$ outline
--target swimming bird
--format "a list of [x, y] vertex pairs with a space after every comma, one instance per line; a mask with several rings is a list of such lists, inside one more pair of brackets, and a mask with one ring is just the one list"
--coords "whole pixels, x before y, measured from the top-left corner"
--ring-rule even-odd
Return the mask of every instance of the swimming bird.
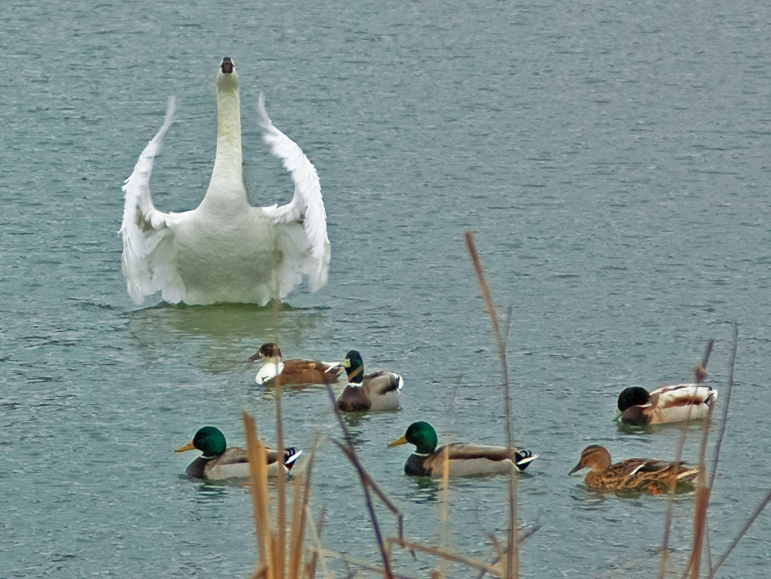
[[291, 384], [330, 384], [337, 383], [339, 378], [343, 371], [342, 365], [323, 362], [299, 359], [282, 360], [282, 354], [280, 348], [274, 343], [266, 343], [261, 346], [257, 353], [250, 357], [248, 361], [262, 360], [264, 364], [256, 376], [255, 380], [258, 385], [267, 383], [284, 385]]
[[710, 407], [717, 399], [717, 390], [705, 385], [695, 384], [666, 385], [649, 393], [645, 388], [637, 386], [624, 389], [620, 394], [617, 402], [619, 414], [616, 419], [624, 424], [640, 426], [651, 424], [659, 424], [706, 418]]
[[510, 472], [512, 461], [518, 471], [524, 471], [537, 456], [528, 450], [515, 449], [510, 452], [506, 447], [467, 444], [458, 442], [445, 445], [437, 449], [438, 440], [436, 432], [430, 423], [423, 421], [411, 423], [403, 436], [387, 446], [392, 447], [410, 443], [416, 446], [416, 450], [406, 461], [404, 470], [407, 475], [426, 476], [443, 476], [444, 450], [449, 451], [449, 474], [458, 476], [471, 475], [505, 473]]
[[130, 297], [139, 304], [159, 290], [164, 301], [172, 303], [203, 304], [230, 302], [265, 304], [271, 299], [283, 299], [304, 277], [308, 278], [311, 290], [316, 291], [326, 284], [330, 253], [325, 211], [316, 170], [297, 145], [273, 125], [265, 110], [263, 96], [259, 98], [258, 111], [264, 139], [274, 155], [281, 159], [294, 183], [294, 195], [291, 202], [284, 206], [252, 207], [248, 201], [242, 173], [241, 129], [239, 79], [232, 58], [224, 57], [217, 78], [218, 123], [216, 156], [209, 186], [204, 198], [196, 209], [179, 213], [164, 213], [154, 208], [150, 191], [150, 179], [154, 158], [173, 119], [175, 104], [171, 98], [163, 126], [142, 152], [133, 172], [124, 185], [125, 203], [121, 232], [123, 240], [122, 268]]
[[570, 472], [572, 474], [584, 468], [592, 469], [585, 477], [585, 486], [594, 489], [632, 490], [659, 493], [668, 491], [673, 478], [677, 484], [686, 483], [691, 484], [700, 470], [681, 463], [635, 458], [612, 464], [610, 453], [604, 447], [597, 445], [590, 445], [583, 450], [580, 461]]
[[336, 400], [337, 408], [344, 412], [381, 411], [394, 410], [401, 408], [399, 399], [403, 383], [402, 376], [392, 372], [378, 372], [364, 376], [364, 367], [361, 355], [358, 351], [352, 350], [347, 353], [342, 365], [346, 371], [348, 384]]
[[[192, 441], [186, 445], [175, 450], [178, 453], [196, 449], [204, 452], [187, 467], [186, 472], [189, 477], [211, 480], [223, 480], [231, 478], [246, 478], [250, 476], [246, 449], [237, 447], [227, 447], [225, 436], [218, 428], [211, 426], [205, 426], [197, 431]], [[284, 468], [288, 472], [302, 452], [291, 448], [287, 448], [282, 451], [267, 449], [268, 474], [275, 476], [280, 468]]]

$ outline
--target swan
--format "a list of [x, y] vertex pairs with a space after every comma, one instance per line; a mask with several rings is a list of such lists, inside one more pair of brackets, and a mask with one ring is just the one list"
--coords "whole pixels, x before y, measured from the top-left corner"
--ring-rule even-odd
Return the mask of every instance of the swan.
[[300, 147], [275, 127], [266, 113], [262, 93], [258, 102], [259, 123], [264, 132], [263, 139], [290, 174], [294, 183], [294, 196], [288, 205], [253, 208], [248, 201], [242, 173], [242, 161], [239, 80], [232, 58], [224, 57], [217, 76], [218, 122], [216, 156], [209, 186], [204, 198], [196, 209], [179, 213], [157, 211], [152, 202], [149, 183], [154, 158], [173, 119], [176, 101], [170, 99], [163, 125], [141, 154], [133, 172], [124, 184], [125, 204], [121, 233], [123, 241], [122, 270], [126, 278], [128, 293], [136, 304], [159, 291], [166, 302], [206, 305], [221, 302], [253, 303], [264, 305], [271, 299], [283, 299], [306, 276], [312, 292], [326, 285], [330, 255], [326, 226], [326, 216], [317, 172]]

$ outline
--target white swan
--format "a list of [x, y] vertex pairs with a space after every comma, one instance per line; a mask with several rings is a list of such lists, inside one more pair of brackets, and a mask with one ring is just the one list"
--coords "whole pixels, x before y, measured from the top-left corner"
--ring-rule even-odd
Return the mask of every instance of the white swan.
[[121, 231], [124, 246], [122, 265], [130, 297], [139, 305], [147, 297], [161, 290], [164, 300], [171, 303], [204, 304], [231, 302], [266, 304], [271, 298], [282, 299], [307, 275], [312, 292], [326, 285], [330, 252], [326, 228], [326, 216], [316, 170], [297, 145], [273, 125], [266, 112], [262, 95], [259, 100], [260, 124], [264, 131], [264, 140], [290, 173], [295, 185], [293, 200], [287, 205], [259, 208], [249, 205], [242, 175], [242, 162], [239, 81], [232, 59], [224, 57], [217, 78], [218, 125], [215, 163], [207, 193], [197, 209], [181, 213], [164, 213], [155, 209], [151, 199], [149, 183], [154, 157], [172, 120], [175, 107], [174, 98], [170, 99], [164, 125], [141, 154], [132, 174], [123, 186], [125, 205]]

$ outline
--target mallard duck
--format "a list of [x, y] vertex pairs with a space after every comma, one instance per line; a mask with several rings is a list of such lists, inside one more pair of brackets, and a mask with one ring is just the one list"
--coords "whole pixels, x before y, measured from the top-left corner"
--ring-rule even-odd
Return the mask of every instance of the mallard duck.
[[282, 360], [282, 353], [279, 347], [274, 343], [266, 343], [261, 346], [257, 353], [250, 357], [247, 361], [252, 362], [259, 359], [263, 361], [264, 365], [257, 374], [255, 380], [258, 385], [267, 383], [284, 385], [291, 384], [330, 384], [337, 383], [339, 378], [343, 371], [342, 365], [316, 361], [298, 359]]
[[403, 436], [387, 446], [392, 447], [409, 443], [416, 446], [416, 450], [406, 461], [404, 470], [407, 475], [424, 476], [443, 476], [444, 449], [449, 450], [449, 474], [456, 476], [503, 473], [510, 472], [512, 458], [517, 471], [523, 471], [538, 456], [527, 450], [516, 449], [510, 452], [504, 447], [470, 444], [457, 442], [448, 444], [437, 449], [438, 441], [436, 431], [430, 423], [423, 421], [411, 423]]
[[[205, 426], [198, 430], [191, 442], [186, 445], [175, 450], [178, 453], [198, 449], [204, 454], [197, 458], [187, 467], [186, 472], [189, 477], [211, 480], [222, 480], [232, 478], [249, 478], [249, 468], [246, 449], [235, 447], [227, 448], [225, 436], [218, 428], [211, 426]], [[268, 449], [267, 455], [268, 461], [268, 475], [276, 475], [281, 464], [287, 473], [303, 451], [287, 448], [282, 451]], [[283, 458], [283, 462], [279, 462], [279, 458]]]
[[568, 474], [572, 474], [584, 468], [592, 469], [585, 477], [585, 483], [587, 487], [595, 489], [605, 489], [647, 491], [655, 493], [668, 492], [673, 475], [678, 483], [692, 483], [698, 474], [699, 470], [682, 463], [636, 458], [612, 464], [610, 453], [604, 447], [597, 445], [590, 445], [583, 450], [580, 461]]
[[403, 384], [402, 376], [392, 372], [378, 372], [364, 376], [364, 367], [361, 355], [357, 350], [350, 350], [341, 365], [346, 369], [348, 384], [337, 399], [337, 407], [340, 411], [347, 412], [377, 411], [396, 410], [400, 408], [399, 398]]
[[249, 203], [243, 179], [239, 80], [233, 59], [224, 57], [217, 74], [217, 144], [213, 170], [205, 197], [196, 209], [178, 213], [164, 213], [154, 208], [150, 191], [150, 179], [154, 158], [173, 119], [174, 101], [170, 100], [164, 125], [142, 152], [133, 172], [124, 185], [125, 203], [121, 232], [123, 240], [122, 268], [130, 297], [138, 304], [160, 290], [164, 300], [171, 303], [204, 304], [231, 302], [266, 304], [270, 299], [282, 299], [307, 276], [312, 292], [326, 285], [330, 252], [325, 211], [316, 170], [297, 145], [273, 125], [265, 110], [263, 96], [259, 97], [258, 112], [264, 140], [291, 175], [294, 185], [293, 200], [284, 206], [254, 207]]
[[689, 419], [693, 420], [707, 417], [710, 405], [717, 400], [717, 390], [710, 387], [698, 384], [681, 384], [661, 387], [649, 393], [646, 389], [638, 386], [624, 389], [619, 396], [617, 420], [624, 424], [633, 425], [661, 424], [681, 421]]

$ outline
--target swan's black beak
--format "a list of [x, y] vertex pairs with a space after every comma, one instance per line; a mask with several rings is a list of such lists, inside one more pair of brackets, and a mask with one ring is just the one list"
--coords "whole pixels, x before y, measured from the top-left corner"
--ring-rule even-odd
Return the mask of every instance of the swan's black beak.
[[221, 69], [224, 74], [229, 74], [233, 72], [234, 66], [233, 61], [228, 56], [224, 57], [221, 65]]

